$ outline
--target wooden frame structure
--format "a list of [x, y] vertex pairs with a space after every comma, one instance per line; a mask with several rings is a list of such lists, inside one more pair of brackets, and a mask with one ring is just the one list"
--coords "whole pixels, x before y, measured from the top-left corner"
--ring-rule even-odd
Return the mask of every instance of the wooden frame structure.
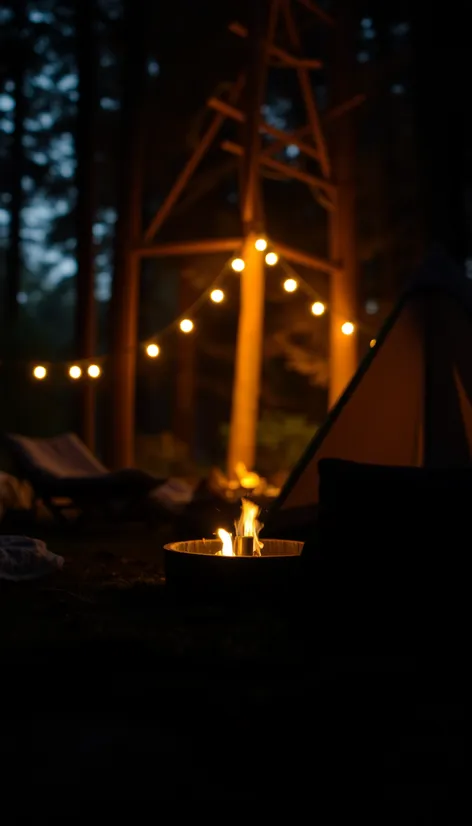
[[[311, 188], [330, 216], [330, 258], [326, 259], [271, 241], [276, 251], [288, 260], [329, 274], [331, 287], [330, 304], [341, 311], [345, 321], [356, 317], [354, 271], [347, 273], [343, 263], [343, 226], [335, 216], [339, 213], [341, 191], [334, 179], [323, 126], [359, 106], [365, 96], [359, 95], [341, 101], [321, 120], [310, 79], [310, 72], [322, 68], [322, 61], [303, 57], [300, 33], [292, 11], [293, 0], [252, 0], [252, 24], [247, 28], [239, 23], [233, 23], [228, 27], [234, 35], [246, 40], [248, 48], [248, 67], [235, 81], [225, 99], [212, 97], [207, 102], [208, 108], [215, 113], [211, 122], [159, 208], [138, 240], [135, 235], [130, 256], [128, 278], [135, 283], [139, 276], [139, 264], [143, 258], [241, 250], [246, 265], [241, 277], [241, 304], [238, 332], [227, 470], [230, 477], [234, 475], [236, 463], [243, 462], [249, 468], [254, 467], [259, 399], [263, 336], [264, 302], [264, 254], [255, 250], [254, 240], [264, 232], [260, 178], [260, 169], [265, 168], [304, 183]], [[227, 119], [243, 125], [245, 140], [241, 145], [227, 140], [221, 143], [221, 150], [242, 157], [241, 215], [243, 235], [237, 238], [220, 238], [159, 244], [154, 239], [166, 220]], [[116, 419], [114, 430], [114, 466], [132, 465], [134, 458], [134, 428], [135, 368], [130, 362], [136, 359], [136, 323], [130, 319], [136, 312], [135, 302], [122, 302], [119, 327], [128, 333], [120, 348], [127, 360], [121, 373], [117, 365], [113, 403]], [[261, 116], [268, 66], [275, 62], [276, 67], [287, 67], [296, 71], [307, 114], [307, 126], [288, 134], [265, 122]], [[355, 371], [357, 360], [355, 336], [340, 336], [337, 332], [331, 334], [331, 374], [330, 403], [337, 398]], [[316, 162], [320, 173], [315, 175], [273, 157], [287, 145], [295, 145], [304, 156]], [[310, 0], [294, 0], [310, 11], [335, 32], [337, 28], [334, 19]], [[284, 25], [291, 52], [276, 44], [279, 23]], [[260, 137], [265, 134], [274, 140], [264, 148]], [[340, 318], [331, 315], [331, 325], [341, 326]]]

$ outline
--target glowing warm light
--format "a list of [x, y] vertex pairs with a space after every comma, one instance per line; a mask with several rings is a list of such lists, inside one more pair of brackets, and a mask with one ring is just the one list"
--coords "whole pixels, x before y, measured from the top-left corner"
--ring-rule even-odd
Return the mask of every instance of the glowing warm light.
[[376, 343], [377, 343], [375, 338], [373, 338], [370, 342], [370, 346], [371, 348], [375, 347]]
[[286, 292], [292, 293], [297, 290], [298, 285], [297, 281], [292, 278], [288, 278], [290, 279], [286, 279], [283, 285], [284, 288]]
[[222, 542], [222, 548], [217, 555], [226, 556], [235, 556], [240, 552], [236, 545], [238, 546], [242, 540], [237, 538], [252, 539], [253, 543], [248, 543], [250, 548], [252, 546], [252, 554], [256, 556], [260, 556], [263, 545], [260, 541], [258, 535], [263, 526], [258, 520], [260, 509], [254, 502], [246, 499], [242, 499], [242, 506], [239, 520], [235, 522], [236, 536], [234, 540], [231, 534], [222, 528], [217, 529], [217, 534]]
[[96, 364], [90, 364], [87, 370], [89, 377], [93, 378], [97, 378], [101, 375], [101, 371], [100, 367]]
[[36, 379], [40, 380], [44, 379], [47, 375], [47, 370], [44, 366], [40, 365], [38, 365], [34, 367], [33, 371], [33, 375]]
[[239, 483], [242, 488], [249, 490], [253, 490], [259, 486], [261, 482], [261, 478], [257, 473], [248, 471], [244, 463], [242, 462], [238, 462], [235, 468], [235, 472], [238, 478]]
[[265, 251], [268, 245], [267, 240], [264, 238], [258, 238], [255, 243], [255, 249], [261, 252]]
[[324, 314], [325, 310], [325, 306], [323, 302], [317, 301], [312, 304], [311, 310], [312, 314], [316, 316], [320, 316]]
[[352, 335], [354, 331], [355, 328], [353, 323], [349, 322], [344, 322], [341, 328], [343, 334], [346, 335]]
[[259, 540], [258, 535], [263, 526], [258, 520], [260, 509], [256, 503], [246, 499], [242, 499], [242, 505], [241, 514], [239, 520], [235, 522], [236, 536], [247, 537], [253, 537], [254, 541], [253, 550], [254, 555], [259, 556], [263, 545]]
[[225, 530], [221, 528], [217, 532], [218, 537], [222, 540], [222, 549], [220, 552], [221, 555], [226, 556], [234, 556], [233, 550], [232, 539], [232, 535]]
[[224, 293], [221, 289], [216, 289], [211, 292], [210, 296], [211, 300], [215, 303], [221, 303], [224, 299]]
[[185, 333], [189, 333], [193, 330], [194, 326], [193, 322], [189, 319], [183, 319], [180, 323], [180, 327], [181, 331]]
[[150, 344], [146, 347], [146, 354], [151, 358], [155, 358], [159, 356], [160, 350], [159, 346], [154, 343]]
[[236, 258], [232, 260], [231, 265], [232, 269], [236, 272], [241, 272], [243, 271], [245, 267], [245, 263], [243, 259], [239, 258]]
[[80, 378], [82, 374], [82, 370], [79, 365], [74, 365], [69, 368], [69, 377], [75, 380]]
[[276, 265], [279, 259], [277, 253], [273, 252], [269, 252], [265, 257], [265, 261], [268, 266], [272, 266]]

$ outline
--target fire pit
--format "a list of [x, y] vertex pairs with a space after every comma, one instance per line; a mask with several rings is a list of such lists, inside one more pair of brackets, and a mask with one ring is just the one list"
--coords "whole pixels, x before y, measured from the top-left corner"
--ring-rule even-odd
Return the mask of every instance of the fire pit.
[[165, 546], [165, 565], [166, 581], [168, 585], [179, 590], [191, 591], [216, 592], [238, 591], [242, 593], [250, 591], [279, 591], [289, 586], [297, 570], [303, 543], [299, 542], [273, 539], [265, 540], [260, 556], [226, 556], [221, 554], [221, 541], [217, 539], [204, 539], [195, 541], [177, 542]]
[[243, 500], [241, 517], [236, 524], [236, 537], [223, 529], [218, 530], [218, 539], [205, 539], [171, 543], [165, 546], [165, 564], [166, 582], [170, 587], [187, 592], [225, 594], [232, 592], [244, 597], [251, 592], [279, 593], [290, 587], [297, 570], [303, 542], [272, 539], [260, 541], [259, 532], [263, 526], [256, 520], [260, 510], [252, 501]]

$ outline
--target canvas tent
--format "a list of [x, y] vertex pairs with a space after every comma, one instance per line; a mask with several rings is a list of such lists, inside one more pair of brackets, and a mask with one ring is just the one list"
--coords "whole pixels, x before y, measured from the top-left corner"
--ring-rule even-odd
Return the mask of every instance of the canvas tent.
[[336, 458], [383, 465], [454, 467], [469, 465], [472, 454], [472, 283], [442, 252], [435, 252], [426, 262], [412, 285], [405, 293], [377, 336], [376, 343], [363, 361], [354, 377], [295, 467], [266, 521], [266, 535], [284, 534], [314, 516], [318, 499], [318, 461], [323, 458]]

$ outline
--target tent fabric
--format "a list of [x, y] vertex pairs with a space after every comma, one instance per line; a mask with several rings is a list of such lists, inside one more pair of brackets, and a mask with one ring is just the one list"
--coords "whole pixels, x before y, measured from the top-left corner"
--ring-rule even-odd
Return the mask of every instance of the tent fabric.
[[472, 285], [463, 272], [441, 252], [435, 252], [426, 262], [385, 323], [373, 347], [294, 469], [266, 521], [266, 525], [272, 533], [278, 525], [295, 526], [307, 513], [316, 511], [319, 492], [318, 462], [324, 458], [342, 459], [360, 463], [393, 466], [459, 467], [470, 465], [472, 453]]

